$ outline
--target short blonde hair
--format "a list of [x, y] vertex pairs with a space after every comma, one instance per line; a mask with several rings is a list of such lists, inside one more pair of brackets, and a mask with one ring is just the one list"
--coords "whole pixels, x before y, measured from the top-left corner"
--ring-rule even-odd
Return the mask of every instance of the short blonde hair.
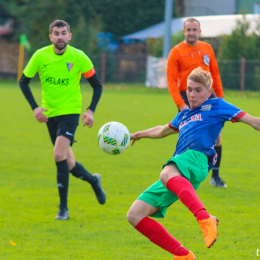
[[211, 73], [204, 70], [200, 67], [197, 68], [193, 70], [192, 71], [188, 77], [187, 80], [191, 80], [195, 82], [203, 84], [206, 88], [206, 89], [210, 89], [212, 85], [213, 81], [211, 77]]

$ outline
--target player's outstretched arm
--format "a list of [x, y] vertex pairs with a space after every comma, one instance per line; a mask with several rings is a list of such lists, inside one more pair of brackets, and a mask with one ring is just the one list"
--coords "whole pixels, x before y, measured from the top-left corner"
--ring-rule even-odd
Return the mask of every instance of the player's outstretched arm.
[[130, 135], [130, 140], [137, 141], [135, 140], [140, 140], [141, 138], [145, 138], [158, 139], [163, 138], [169, 135], [178, 133], [179, 132], [175, 131], [168, 126], [168, 124], [163, 126], [158, 126], [145, 130], [141, 131], [131, 134]]
[[241, 122], [242, 122], [247, 124], [254, 128], [255, 129], [259, 131], [260, 131], [260, 118], [251, 116], [252, 115], [246, 114], [245, 115], [241, 117], [241, 118], [236, 121]]

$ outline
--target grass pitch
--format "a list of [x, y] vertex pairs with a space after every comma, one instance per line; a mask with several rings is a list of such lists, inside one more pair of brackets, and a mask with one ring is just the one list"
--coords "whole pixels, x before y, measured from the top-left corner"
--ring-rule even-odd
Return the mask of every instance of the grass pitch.
[[[10, 82], [0, 82], [1, 126], [0, 136], [1, 146], [0, 167], [1, 171], [0, 192], [0, 259], [9, 260], [19, 259], [70, 260], [82, 259], [93, 260], [143, 260], [154, 259], [159, 260], [172, 259], [171, 255], [151, 243], [127, 223], [125, 216], [130, 206], [140, 193], [158, 179], [161, 167], [174, 152], [177, 136], [172, 136], [159, 140], [141, 140], [120, 155], [112, 156], [101, 151], [97, 144], [97, 132], [104, 123], [111, 121], [117, 121], [126, 125], [130, 133], [170, 122], [176, 114], [177, 110], [168, 92], [164, 90], [148, 89], [143, 87], [119, 85], [115, 86], [106, 86], [94, 117], [95, 121], [93, 128], [79, 126], [76, 135], [77, 142], [73, 147], [76, 158], [92, 173], [99, 172], [102, 176], [102, 184], [107, 195], [106, 205], [99, 205], [90, 186], [82, 181], [70, 176], [69, 196], [69, 210], [71, 219], [67, 221], [54, 221], [59, 202], [56, 184], [56, 171], [52, 153], [52, 146], [45, 125], [36, 121], [31, 110], [16, 83]], [[192, 214], [179, 202], [169, 207], [165, 219], [158, 220], [187, 248], [193, 251], [199, 260], [258, 259], [257, 252], [260, 247], [259, 229], [260, 225], [259, 159], [260, 149], [260, 133], [241, 123], [234, 124], [227, 122], [222, 132], [223, 156], [221, 167], [221, 175], [228, 185], [227, 189], [212, 188], [209, 184], [210, 175], [197, 192], [209, 212], [219, 218], [220, 224], [218, 229], [219, 235], [217, 242], [210, 250], [205, 247], [200, 228]], [[259, 93], [246, 93], [242, 95], [238, 92], [226, 92], [225, 100], [232, 103], [252, 115], [260, 117]], [[82, 85], [83, 111], [88, 107], [92, 94], [91, 87]], [[32, 82], [32, 91], [40, 105], [41, 92], [39, 84]]]

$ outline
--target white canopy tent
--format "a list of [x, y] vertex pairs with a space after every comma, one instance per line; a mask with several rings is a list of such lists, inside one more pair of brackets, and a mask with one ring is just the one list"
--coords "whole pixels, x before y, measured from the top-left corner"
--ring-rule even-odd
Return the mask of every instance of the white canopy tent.
[[[193, 18], [197, 19], [200, 23], [202, 32], [200, 37], [206, 38], [217, 37], [221, 35], [229, 35], [236, 26], [237, 20], [242, 20], [244, 15], [216, 15], [212, 16], [198, 16]], [[160, 23], [155, 25], [134, 33], [121, 37], [123, 39], [137, 39], [144, 40], [148, 38], [160, 38], [164, 37], [165, 27], [165, 22]], [[189, 17], [184, 17], [182, 18], [176, 18], [172, 19], [171, 25], [171, 29], [172, 35], [179, 31], [183, 29], [183, 23]], [[257, 25], [260, 20], [260, 14], [247, 14], [245, 16], [246, 20], [250, 21], [250, 31], [256, 30]]]

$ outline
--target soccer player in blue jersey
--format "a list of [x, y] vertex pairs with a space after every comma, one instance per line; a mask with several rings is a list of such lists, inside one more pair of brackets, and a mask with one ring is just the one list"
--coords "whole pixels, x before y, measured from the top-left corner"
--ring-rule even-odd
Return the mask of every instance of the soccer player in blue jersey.
[[127, 214], [127, 219], [132, 226], [146, 237], [152, 242], [174, 255], [174, 260], [194, 260], [196, 259], [193, 253], [182, 246], [180, 242], [170, 235], [166, 229], [160, 223], [148, 217], [154, 217], [163, 218], [168, 207], [173, 203], [179, 199], [193, 214], [196, 218], [201, 228], [205, 241], [206, 247], [210, 248], [216, 240], [218, 234], [217, 229], [218, 221], [216, 217], [210, 215], [198, 197], [195, 191], [206, 178], [210, 169], [215, 165], [217, 155], [214, 149], [218, 136], [226, 121], [241, 122], [245, 123], [260, 131], [260, 119], [247, 114], [236, 107], [220, 98], [208, 99], [212, 93], [211, 87], [212, 83], [211, 74], [199, 67], [193, 70], [188, 77], [187, 84], [187, 94], [191, 108], [182, 110], [170, 123], [163, 126], [158, 126], [145, 130], [131, 134], [130, 137], [133, 142], [142, 138], [149, 138], [156, 139], [163, 138], [170, 135], [179, 133], [179, 137], [173, 157], [169, 159], [163, 167], [160, 175], [160, 179], [143, 192], [132, 205]]

